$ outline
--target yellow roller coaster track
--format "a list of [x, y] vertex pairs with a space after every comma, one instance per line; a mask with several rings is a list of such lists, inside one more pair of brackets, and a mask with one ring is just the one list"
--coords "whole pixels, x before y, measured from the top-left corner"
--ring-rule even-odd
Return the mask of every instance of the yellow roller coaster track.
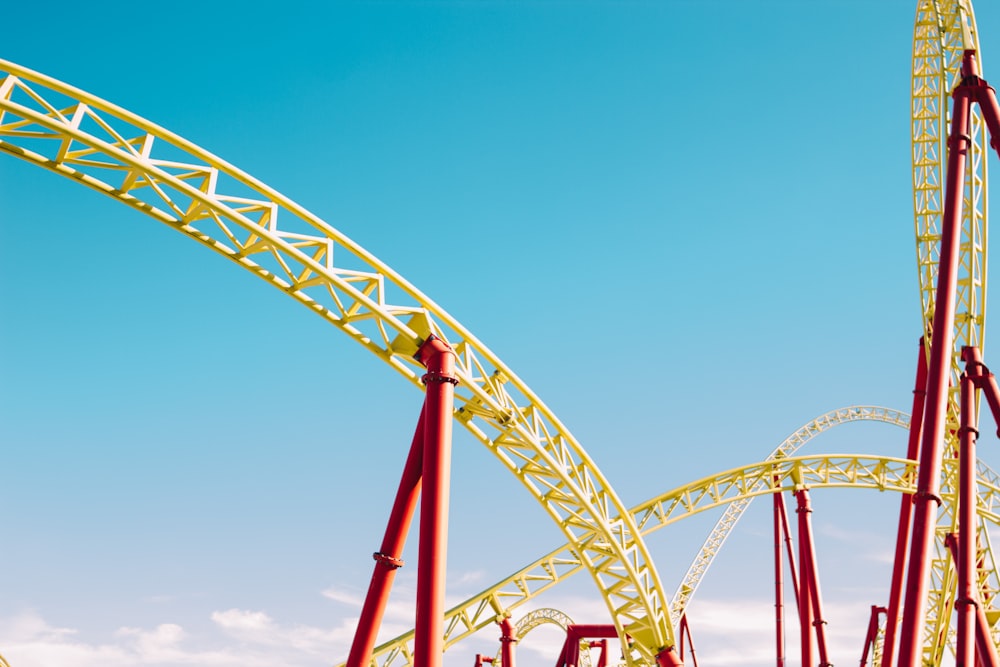
[[77, 181], [134, 208], [210, 248], [306, 306], [420, 387], [421, 369], [411, 355], [431, 332], [448, 341], [457, 354], [456, 417], [517, 477], [556, 522], [591, 573], [621, 636], [626, 630], [635, 640], [636, 659], [651, 664], [660, 650], [675, 645], [661, 583], [631, 515], [582, 447], [531, 390], [491, 352], [447, 313], [384, 264], [318, 217], [226, 162], [162, 128], [83, 91], [7, 61], [0, 61], [0, 150]]
[[[924, 334], [928, 342], [931, 337], [938, 264], [946, 147], [950, 124], [949, 103], [951, 92], [958, 83], [962, 51], [974, 47], [982, 67], [982, 56], [972, 5], [966, 0], [919, 0], [915, 21], [912, 61], [911, 131], [916, 248]], [[987, 223], [986, 152], [988, 148], [985, 125], [977, 107], [970, 116], [971, 139], [966, 172], [956, 305], [952, 387], [949, 402], [941, 484], [942, 509], [938, 519], [923, 639], [923, 664], [940, 664], [947, 641], [954, 600], [956, 577], [943, 536], [957, 529], [957, 473], [958, 377], [961, 371], [960, 349], [966, 345], [985, 346], [985, 332]], [[988, 582], [983, 582], [985, 600], [993, 600], [1000, 584], [994, 570]], [[994, 562], [986, 530], [980, 526], [982, 559]]]
[[[77, 181], [164, 223], [231, 260], [318, 314], [418, 386], [422, 370], [411, 357], [417, 346], [432, 332], [450, 343], [457, 353], [460, 381], [455, 415], [523, 484], [561, 528], [575, 556], [592, 575], [620, 634], [630, 634], [636, 653], [628, 658], [651, 664], [658, 650], [675, 644], [672, 625], [662, 586], [634, 518], [580, 445], [534, 393], [489, 350], [443, 310], [388, 267], [324, 221], [235, 167], [160, 127], [79, 89], [0, 59], [0, 150]], [[926, 329], [933, 313], [947, 101], [957, 67], [963, 23], [977, 41], [974, 17], [966, 0], [922, 1], [918, 8], [914, 34], [912, 127], [915, 216], [921, 300]], [[976, 115], [963, 226], [956, 345], [983, 345], [986, 263], [984, 124]], [[939, 663], [952, 603], [953, 577], [946, 551], [940, 549], [934, 561], [924, 662]], [[946, 460], [942, 488], [945, 509], [938, 527], [939, 535], [954, 529], [954, 464]], [[993, 580], [988, 590], [998, 590], [990, 551]]]

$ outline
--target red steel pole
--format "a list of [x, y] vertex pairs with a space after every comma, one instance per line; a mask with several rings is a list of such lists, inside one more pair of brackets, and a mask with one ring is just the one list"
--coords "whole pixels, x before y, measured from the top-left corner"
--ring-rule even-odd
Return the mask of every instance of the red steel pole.
[[808, 498], [796, 490], [795, 495], [797, 500], [799, 551], [799, 593], [798, 604], [800, 624], [801, 667], [808, 667], [813, 666], [813, 609], [811, 603], [811, 581], [810, 566], [812, 562], [808, 552], [808, 538], [809, 528], [807, 520], [809, 513], [803, 509]]
[[775, 591], [775, 620], [776, 642], [776, 667], [784, 667], [785, 662], [784, 647], [783, 581], [783, 569], [781, 527], [781, 492], [773, 494], [774, 561]]
[[810, 610], [810, 621], [814, 629], [821, 667], [833, 667], [828, 659], [825, 629], [826, 622], [823, 618], [818, 568], [818, 564], [815, 555], [811, 522], [811, 516], [812, 510], [807, 489], [803, 488], [795, 492], [798, 503], [797, 510], [799, 514], [800, 568], [806, 580], [806, 585], [801, 588], [806, 605]]
[[[895, 555], [886, 615], [886, 620], [881, 667], [890, 667], [893, 663], [900, 612], [900, 603], [904, 578], [907, 564], [907, 544], [909, 539], [911, 512], [913, 504], [913, 497], [904, 494], [901, 499]], [[914, 388], [906, 458], [917, 461], [919, 455], [919, 448], [922, 428], [927, 378], [927, 357], [925, 341], [922, 336], [919, 343], [917, 370]]]
[[678, 633], [680, 636], [680, 652], [679, 657], [683, 662], [686, 658], [685, 645], [689, 647], [689, 651], [691, 659], [691, 663], [693, 667], [698, 667], [696, 652], [693, 641], [688, 620], [685, 613], [680, 619]]
[[[982, 605], [976, 605], [975, 637], [976, 645], [976, 664], [982, 667], [1000, 667], [1000, 658], [997, 654], [997, 650], [992, 637], [991, 626], [986, 616], [985, 611]], [[945, 538], [945, 545], [949, 550], [953, 562], [958, 569], [958, 539], [954, 533], [949, 533]], [[961, 664], [956, 661], [956, 665]]]
[[909, 565], [905, 590], [900, 638], [899, 667], [920, 667], [929, 574], [929, 564], [935, 533], [936, 510], [940, 504], [939, 492], [942, 451], [946, 422], [947, 396], [954, 336], [954, 317], [965, 166], [971, 141], [968, 131], [972, 91], [961, 84], [955, 89], [945, 188], [945, 202], [942, 217], [938, 277], [928, 373], [925, 425], [922, 435], [917, 485], [914, 501]]
[[608, 650], [607, 639], [601, 639], [591, 643], [591, 648], [599, 648], [600, 651], [598, 661], [596, 667], [607, 667], [608, 661]]
[[879, 631], [879, 625], [878, 621], [879, 615], [886, 612], [886, 608], [874, 605], [872, 605], [870, 619], [864, 647], [860, 661], [860, 667], [866, 667], [869, 655], [869, 651], [873, 651], [878, 639]]
[[801, 596], [799, 586], [799, 577], [797, 570], [795, 555], [795, 549], [792, 540], [791, 531], [786, 509], [785, 500], [782, 494], [776, 494], [780, 516], [781, 514], [782, 527], [788, 560], [790, 577], [793, 587], [793, 591], [796, 604], [796, 609], [798, 609], [798, 602]]
[[423, 406], [401, 478], [380, 551], [373, 554], [376, 564], [347, 661], [345, 667], [363, 667], [369, 664], [397, 569], [403, 565], [402, 553], [420, 492], [424, 439], [424, 411]]
[[514, 645], [519, 640], [516, 635], [515, 628], [509, 617], [505, 616], [499, 624], [501, 629], [501, 635], [500, 639], [501, 645], [501, 660], [503, 667], [515, 667], [514, 662]]
[[444, 647], [444, 599], [445, 587], [452, 418], [455, 386], [458, 381], [454, 374], [455, 356], [450, 347], [433, 334], [419, 348], [415, 358], [428, 369], [423, 378], [426, 388], [424, 415], [424, 445], [418, 562], [418, 572], [413, 663], [415, 667], [442, 667]]
[[954, 604], [957, 618], [956, 647], [956, 665], [971, 665], [975, 663], [975, 637], [976, 611], [978, 596], [975, 589], [976, 575], [976, 481], [975, 464], [977, 431], [975, 409], [975, 387], [967, 369], [960, 377], [961, 423], [959, 431], [959, 459], [958, 556], [956, 561], [958, 580], [958, 594]]

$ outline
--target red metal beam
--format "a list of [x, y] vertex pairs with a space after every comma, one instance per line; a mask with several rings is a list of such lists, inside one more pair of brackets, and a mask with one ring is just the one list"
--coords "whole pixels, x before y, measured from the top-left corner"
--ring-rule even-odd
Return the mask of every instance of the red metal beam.
[[504, 617], [499, 623], [501, 630], [500, 643], [501, 641], [501, 662], [504, 667], [515, 667], [514, 656], [514, 645], [519, 641], [516, 635], [515, 628], [509, 617]]
[[455, 354], [445, 342], [432, 335], [421, 346], [415, 356], [428, 370], [422, 379], [426, 387], [424, 410], [424, 445], [418, 562], [418, 571], [413, 663], [415, 667], [441, 667], [444, 649], [444, 629], [447, 529], [454, 388], [458, 381], [454, 374]]
[[773, 493], [774, 561], [775, 591], [775, 606], [776, 662], [777, 667], [784, 667], [785, 661], [785, 638], [783, 604], [784, 591], [783, 584], [782, 534], [783, 498], [782, 493]]
[[795, 496], [799, 502], [799, 517], [798, 521], [799, 529], [799, 592], [798, 605], [800, 624], [800, 637], [801, 667], [808, 667], [813, 665], [814, 648], [812, 627], [813, 623], [813, 611], [810, 601], [811, 597], [809, 567], [811, 561], [806, 550], [806, 546], [808, 530], [806, 522], [809, 513], [802, 511], [802, 499], [797, 491]]
[[[886, 620], [881, 667], [890, 667], [893, 663], [897, 633], [900, 615], [900, 603], [904, 578], [907, 564], [907, 545], [909, 538], [913, 501], [911, 496], [903, 495], [900, 502], [900, 512], [897, 530], [897, 537], [889, 600], [886, 611]], [[920, 337], [917, 368], [914, 388], [907, 451], [907, 459], [915, 460], [919, 459], [927, 378], [927, 352], [924, 338]]]
[[812, 647], [811, 636], [815, 634], [820, 667], [833, 667], [828, 658], [825, 628], [826, 622], [823, 618], [818, 569], [812, 533], [811, 520], [812, 509], [807, 488], [795, 490], [799, 518], [800, 576], [802, 580], [800, 584], [800, 609], [806, 610], [808, 623], [803, 622], [803, 666], [812, 664]]
[[[957, 552], [956, 566], [958, 577], [958, 589], [955, 604], [955, 611], [957, 618], [956, 645], [956, 665], [973, 665], [975, 660], [975, 636], [976, 612], [978, 596], [976, 590], [976, 507], [977, 495], [975, 466], [976, 458], [976, 440], [978, 433], [976, 428], [975, 385], [967, 370], [960, 377], [960, 409], [961, 416], [959, 432], [959, 492]], [[967, 358], [967, 367], [974, 364]]]
[[925, 423], [922, 435], [916, 492], [914, 498], [911, 539], [900, 635], [899, 667], [920, 667], [926, 601], [928, 593], [929, 566], [935, 533], [936, 512], [940, 503], [939, 492], [942, 452], [946, 422], [947, 396], [954, 336], [954, 320], [965, 167], [971, 142], [968, 132], [973, 90], [964, 84], [955, 88], [945, 187], [945, 202], [942, 216], [938, 276], [928, 372]]
[[860, 661], [860, 667], [866, 667], [870, 651], [874, 652], [874, 648], [878, 640], [879, 632], [879, 615], [887, 613], [887, 608], [874, 605], [872, 604], [869, 624], [862, 654]]
[[679, 658], [683, 662], [686, 658], [685, 646], [689, 647], [689, 651], [691, 658], [692, 667], [698, 667], [698, 663], [688, 620], [685, 612], [680, 618], [678, 634], [680, 635], [680, 649]]

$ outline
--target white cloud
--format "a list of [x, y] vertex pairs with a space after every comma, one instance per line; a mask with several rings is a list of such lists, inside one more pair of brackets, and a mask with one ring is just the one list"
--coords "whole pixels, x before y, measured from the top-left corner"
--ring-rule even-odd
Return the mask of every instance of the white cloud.
[[151, 628], [121, 627], [106, 641], [87, 640], [75, 629], [51, 626], [38, 612], [24, 612], [8, 618], [0, 618], [0, 646], [5, 659], [14, 667], [188, 667], [194, 665], [210, 667], [273, 667], [276, 663], [288, 667], [324, 667], [347, 653], [354, 627], [344, 624], [331, 630], [303, 625], [282, 626], [264, 612], [232, 609], [213, 613], [211, 618], [220, 633], [192, 638], [179, 624], [163, 623]]

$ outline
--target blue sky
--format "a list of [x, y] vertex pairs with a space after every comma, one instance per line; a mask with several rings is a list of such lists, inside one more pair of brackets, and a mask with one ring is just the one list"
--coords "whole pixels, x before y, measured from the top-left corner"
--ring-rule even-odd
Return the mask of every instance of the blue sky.
[[[452, 313], [522, 377], [576, 435], [628, 506], [690, 480], [762, 459], [788, 434], [827, 410], [855, 403], [908, 409], [920, 325], [911, 204], [908, 124], [912, 2], [809, 2], [488, 2], [190, 3], [66, 3], [43, 16], [23, 5], [6, 8], [2, 57], [87, 90], [170, 129], [259, 178], [349, 235]], [[13, 158], [0, 159], [0, 429], [5, 474], [0, 516], [0, 652], [15, 666], [329, 665], [344, 659], [422, 398], [389, 369], [297, 304], [179, 235], [110, 200]], [[473, 594], [562, 543], [560, 533], [523, 489], [471, 437], [456, 431], [453, 471], [449, 600]], [[838, 624], [835, 662], [858, 659], [869, 605], [883, 603], [896, 498], [831, 491], [814, 499], [824, 590]], [[727, 546], [699, 594], [692, 630], [704, 661], [766, 664], [771, 635], [747, 625], [747, 609], [770, 611], [769, 510], [761, 505]], [[715, 519], [658, 532], [649, 545], [670, 593]], [[815, 450], [903, 454], [906, 435], [889, 427], [851, 425], [816, 441]], [[584, 622], [604, 622], [592, 587], [581, 579], [541, 600]], [[988, 80], [1000, 29], [995, 3], [976, 7]], [[386, 637], [412, 625], [412, 572], [404, 573]], [[447, 654], [447, 665], [470, 665], [475, 653], [496, 650], [492, 632]], [[529, 666], [554, 661], [551, 636], [524, 641], [519, 656]]]

